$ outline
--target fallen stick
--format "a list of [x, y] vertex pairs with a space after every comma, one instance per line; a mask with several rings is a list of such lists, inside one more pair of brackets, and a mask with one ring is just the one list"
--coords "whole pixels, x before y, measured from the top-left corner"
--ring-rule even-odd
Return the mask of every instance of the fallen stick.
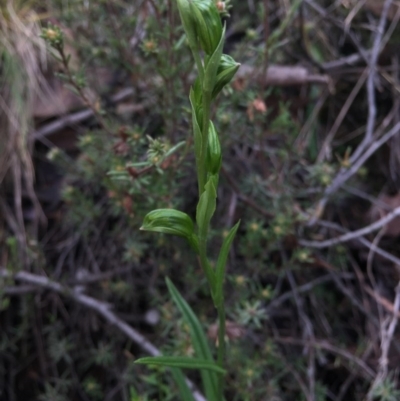
[[[76, 291], [73, 289], [62, 285], [44, 276], [34, 274], [22, 271], [12, 274], [4, 268], [0, 268], [0, 278], [13, 278], [14, 280], [23, 282], [31, 285], [50, 290], [67, 297], [84, 306], [95, 311], [104, 318], [107, 322], [116, 327], [146, 352], [152, 356], [157, 356], [161, 354], [159, 350], [142, 335], [117, 316], [111, 309], [111, 305]], [[185, 379], [196, 401], [207, 401], [203, 395], [197, 390], [193, 382], [188, 379]]]

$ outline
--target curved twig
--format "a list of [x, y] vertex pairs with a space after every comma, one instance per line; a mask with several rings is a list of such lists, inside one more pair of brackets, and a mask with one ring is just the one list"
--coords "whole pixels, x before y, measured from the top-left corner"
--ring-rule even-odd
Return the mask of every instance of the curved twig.
[[358, 230], [347, 233], [338, 237], [323, 241], [310, 241], [302, 240], [301, 245], [319, 249], [324, 248], [330, 247], [341, 243], [356, 239], [379, 229], [383, 227], [395, 218], [400, 216], [400, 206], [389, 213], [384, 217], [370, 225]]
[[[50, 290], [67, 297], [95, 311], [99, 314], [109, 323], [116, 327], [145, 351], [152, 356], [156, 356], [160, 355], [160, 351], [141, 334], [130, 326], [116, 315], [111, 309], [111, 305], [79, 292], [75, 291], [71, 288], [62, 285], [46, 277], [22, 271], [13, 275], [4, 268], [0, 268], [0, 277], [11, 277], [15, 280], [30, 284], [31, 285]], [[207, 401], [203, 395], [197, 390], [193, 382], [186, 378], [186, 381], [196, 401]]]

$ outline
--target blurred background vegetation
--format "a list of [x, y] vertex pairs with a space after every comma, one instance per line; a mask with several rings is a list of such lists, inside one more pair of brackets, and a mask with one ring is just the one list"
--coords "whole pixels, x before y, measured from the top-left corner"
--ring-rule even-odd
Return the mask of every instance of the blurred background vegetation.
[[[194, 215], [197, 195], [187, 94], [195, 72], [173, 0], [2, 0], [0, 4], [0, 401], [177, 400], [177, 389], [163, 369], [132, 365], [137, 357], [146, 355], [145, 347], [121, 330], [121, 321], [138, 332], [155, 347], [170, 354], [192, 355], [188, 330], [167, 295], [164, 278], [169, 276], [199, 315], [213, 344], [216, 336], [215, 316], [199, 266], [183, 239], [151, 235], [138, 231], [145, 213], [159, 207], [173, 207]], [[214, 118], [223, 147], [223, 169], [211, 247], [217, 252], [228, 227], [241, 218], [242, 223], [229, 259], [227, 289], [229, 353], [226, 399], [230, 401], [399, 401], [400, 333], [396, 328], [399, 311], [400, 161], [399, 6], [390, 0], [231, 0], [225, 50], [242, 64], [235, 81], [219, 96]], [[63, 58], [47, 43], [42, 28], [63, 32]], [[185, 144], [170, 156], [167, 151], [183, 140]], [[106, 317], [106, 309], [118, 318], [118, 324]], [[199, 377], [188, 375], [196, 384]]]

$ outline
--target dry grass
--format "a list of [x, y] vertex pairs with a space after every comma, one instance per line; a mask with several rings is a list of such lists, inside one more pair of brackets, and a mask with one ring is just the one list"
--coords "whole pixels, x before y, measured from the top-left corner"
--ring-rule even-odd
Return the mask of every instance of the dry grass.
[[[1, 64], [0, 87], [0, 143], [0, 184], [3, 188], [3, 194], [13, 193], [14, 214], [7, 213], [8, 223], [17, 239], [22, 250], [26, 243], [27, 235], [25, 229], [22, 208], [22, 197], [25, 192], [37, 209], [36, 215], [40, 216], [40, 207], [35, 197], [33, 188], [34, 182], [34, 172], [31, 155], [32, 147], [28, 135], [32, 127], [32, 111], [34, 99], [43, 95], [46, 85], [42, 72], [47, 62], [45, 43], [40, 37], [40, 21], [42, 17], [34, 10], [38, 2], [26, 0], [9, 0], [4, 4], [0, 4], [0, 44]], [[1, 199], [2, 210], [7, 207], [6, 199]], [[35, 227], [30, 235], [35, 236]]]

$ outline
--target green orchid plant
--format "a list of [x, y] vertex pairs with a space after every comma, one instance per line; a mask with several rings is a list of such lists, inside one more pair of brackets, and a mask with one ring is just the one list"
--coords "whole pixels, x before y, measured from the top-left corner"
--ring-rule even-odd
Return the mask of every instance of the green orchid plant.
[[231, 228], [221, 247], [215, 268], [212, 267], [207, 254], [207, 242], [211, 220], [216, 210], [217, 187], [222, 160], [221, 147], [217, 131], [210, 118], [212, 101], [231, 80], [240, 66], [230, 56], [223, 54], [225, 27], [222, 23], [220, 14], [223, 7], [212, 0], [176, 0], [185, 33], [199, 74], [190, 91], [189, 99], [191, 106], [199, 201], [197, 205], [195, 222], [184, 212], [172, 209], [156, 209], [146, 215], [141, 229], [175, 235], [185, 238], [197, 255], [209, 286], [212, 300], [218, 315], [218, 341], [217, 362], [213, 357], [212, 352], [200, 323], [196, 316], [168, 278], [167, 285], [172, 298], [190, 327], [192, 341], [196, 356], [194, 358], [161, 356], [138, 359], [135, 363], [162, 365], [171, 367], [184, 401], [194, 400], [180, 369], [200, 369], [205, 394], [208, 401], [220, 401], [224, 399], [225, 354], [225, 325], [224, 288], [225, 270], [228, 254], [240, 222]]

